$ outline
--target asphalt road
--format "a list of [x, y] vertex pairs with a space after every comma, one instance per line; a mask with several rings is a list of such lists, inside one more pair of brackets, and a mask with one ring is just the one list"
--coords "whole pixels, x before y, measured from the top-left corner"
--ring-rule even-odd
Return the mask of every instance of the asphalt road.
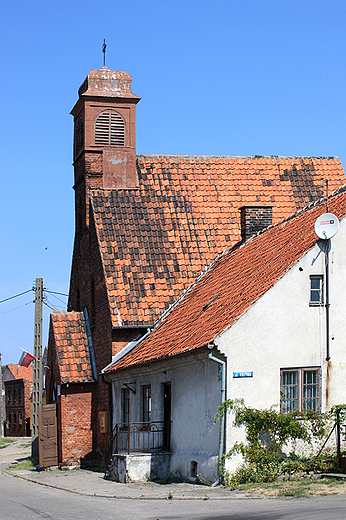
[[260, 499], [198, 500], [167, 500], [116, 499], [85, 496], [39, 485], [5, 474], [0, 474], [0, 520], [34, 520], [43, 519], [62, 520], [74, 518], [83, 519], [141, 520], [145, 519], [152, 520], [190, 519], [241, 520], [304, 520], [308, 519], [321, 520], [346, 520], [346, 495], [340, 495], [299, 499]]
[[[0, 520], [37, 520], [41, 519], [64, 520], [78, 519], [107, 520], [173, 520], [178, 519], [255, 520], [346, 520], [346, 495], [336, 495], [295, 499], [255, 498], [230, 497], [221, 499], [217, 497], [207, 500], [199, 499], [157, 498], [110, 498], [86, 495], [32, 482], [1, 471], [0, 476]], [[19, 461], [27, 455], [25, 448], [18, 451], [21, 441], [0, 451], [0, 468], [3, 469], [15, 459]], [[64, 475], [53, 474], [54, 478], [65, 479]], [[78, 478], [83, 478], [81, 471]]]

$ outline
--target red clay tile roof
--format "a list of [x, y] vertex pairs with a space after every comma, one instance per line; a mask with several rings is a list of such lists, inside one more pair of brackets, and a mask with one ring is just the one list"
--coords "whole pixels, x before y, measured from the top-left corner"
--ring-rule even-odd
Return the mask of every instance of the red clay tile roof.
[[328, 179], [330, 192], [344, 184], [345, 176], [340, 160], [334, 157], [328, 158], [259, 156], [244, 157], [137, 156], [137, 168], [139, 179], [139, 189], [125, 190], [91, 189], [91, 199], [105, 275], [112, 317], [112, 326], [153, 324], [159, 316], [199, 275], [217, 254], [229, 249], [240, 240], [240, 207], [244, 205], [273, 205], [273, 223], [278, 222], [323, 196], [324, 179]]
[[62, 383], [70, 383], [93, 382], [92, 368], [85, 325], [84, 317], [82, 312], [62, 312], [52, 311], [51, 318], [61, 379]]
[[14, 379], [24, 379], [30, 381], [34, 380], [33, 379], [33, 367], [34, 366], [30, 365], [28, 367], [20, 366], [16, 365], [18, 364], [8, 364], [7, 366], [9, 370], [10, 370], [14, 377]]
[[[110, 372], [136, 365], [184, 353], [205, 346], [229, 328], [291, 268], [303, 255], [315, 245], [318, 239], [314, 231], [314, 224], [318, 216], [325, 211], [325, 205], [320, 203], [297, 214], [269, 228], [239, 247], [219, 257], [199, 280], [194, 284], [148, 336], [140, 342], [128, 353], [108, 367], [105, 371]], [[344, 218], [346, 213], [346, 186], [329, 199], [329, 212], [333, 213], [340, 219]]]

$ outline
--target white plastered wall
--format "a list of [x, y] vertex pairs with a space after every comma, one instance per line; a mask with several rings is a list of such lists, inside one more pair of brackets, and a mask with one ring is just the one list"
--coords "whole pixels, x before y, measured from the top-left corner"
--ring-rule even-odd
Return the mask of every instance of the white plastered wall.
[[221, 383], [219, 379], [218, 364], [208, 359], [207, 351], [203, 350], [200, 354], [194, 353], [183, 358], [172, 358], [168, 361], [152, 363], [148, 366], [126, 371], [113, 376], [113, 426], [121, 421], [121, 389], [124, 383], [136, 383], [129, 385], [136, 390], [136, 394], [131, 393], [130, 416], [130, 422], [142, 421], [142, 394], [141, 389], [143, 385], [151, 385], [152, 421], [163, 421], [163, 383], [171, 383], [171, 465], [170, 470], [173, 475], [188, 479], [191, 475], [191, 461], [197, 462], [197, 473], [205, 479], [213, 482], [217, 477], [218, 469], [217, 460], [219, 445], [220, 428], [218, 422], [213, 428], [213, 419], [221, 402]]
[[[326, 362], [326, 314], [324, 306], [314, 307], [309, 305], [309, 276], [315, 274], [325, 275], [325, 255], [320, 243], [316, 244], [282, 279], [247, 311], [230, 330], [226, 331], [215, 343], [221, 352], [227, 356], [227, 399], [244, 398], [246, 405], [261, 409], [280, 404], [280, 368], [321, 367], [321, 410], [324, 411], [333, 405], [346, 403], [346, 386], [345, 382], [346, 368], [346, 221], [344, 218], [337, 234], [331, 241], [329, 258], [330, 300], [330, 362]], [[237, 441], [244, 440], [244, 429], [233, 427], [230, 413], [227, 419], [227, 451]], [[253, 378], [233, 378], [233, 372], [253, 372]], [[233, 469], [239, 462], [239, 456], [228, 461], [228, 469]]]

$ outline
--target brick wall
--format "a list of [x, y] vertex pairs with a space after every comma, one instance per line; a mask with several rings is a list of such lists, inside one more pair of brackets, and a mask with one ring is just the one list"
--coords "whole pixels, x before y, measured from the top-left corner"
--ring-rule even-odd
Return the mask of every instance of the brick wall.
[[101, 376], [101, 370], [111, 362], [112, 356], [112, 325], [107, 293], [94, 223], [91, 218], [90, 225], [82, 233], [76, 234], [72, 265], [68, 310], [82, 311], [85, 306], [87, 308], [90, 322], [98, 378], [92, 412], [93, 438], [93, 447], [98, 458], [102, 460], [109, 441], [109, 432], [101, 433], [99, 425], [99, 411], [105, 411], [109, 414], [108, 385], [103, 382]]
[[13, 380], [5, 381], [6, 416], [6, 436], [26, 436], [26, 420], [30, 419], [30, 400], [32, 389], [32, 382], [22, 379], [15, 379]]
[[68, 387], [63, 384], [59, 401], [60, 412], [59, 416], [61, 436], [61, 461], [62, 465], [79, 465], [82, 459], [92, 451], [92, 430], [91, 419], [92, 397], [92, 390], [90, 385], [73, 385]]

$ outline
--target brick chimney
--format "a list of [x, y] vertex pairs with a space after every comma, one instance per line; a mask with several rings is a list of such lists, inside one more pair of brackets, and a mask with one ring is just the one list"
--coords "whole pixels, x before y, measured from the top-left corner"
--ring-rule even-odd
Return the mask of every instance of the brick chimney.
[[244, 206], [240, 208], [241, 216], [241, 233], [242, 241], [244, 242], [259, 232], [272, 224], [272, 210], [273, 206]]

